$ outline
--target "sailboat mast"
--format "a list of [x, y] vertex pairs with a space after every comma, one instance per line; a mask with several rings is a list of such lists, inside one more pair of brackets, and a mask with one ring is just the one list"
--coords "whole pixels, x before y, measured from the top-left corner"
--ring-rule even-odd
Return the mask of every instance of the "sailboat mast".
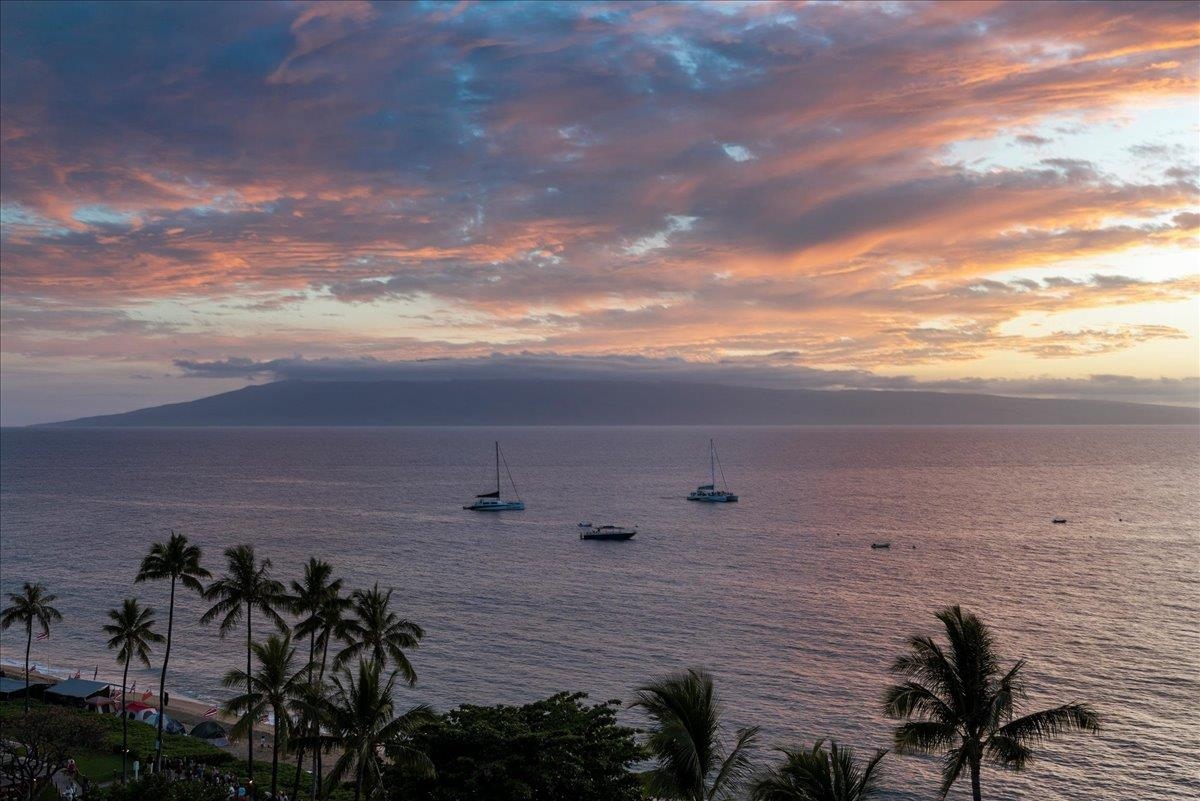
[[496, 475], [496, 486], [497, 498], [501, 490], [499, 469], [500, 465], [500, 457], [498, 440], [495, 443], [495, 453]]
[[715, 490], [715, 447], [714, 440], [710, 438], [710, 482]]

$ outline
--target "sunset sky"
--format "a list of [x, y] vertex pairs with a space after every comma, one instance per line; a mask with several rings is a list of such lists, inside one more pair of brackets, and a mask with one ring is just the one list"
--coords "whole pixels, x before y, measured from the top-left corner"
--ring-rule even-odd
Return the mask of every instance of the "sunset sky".
[[1195, 3], [992, 3], [338, 4], [4, 4], [2, 20], [2, 423], [21, 424], [184, 400], [275, 378], [333, 375], [509, 374], [669, 375], [816, 387], [911, 387], [1196, 404], [1200, 369], [1200, 17]]

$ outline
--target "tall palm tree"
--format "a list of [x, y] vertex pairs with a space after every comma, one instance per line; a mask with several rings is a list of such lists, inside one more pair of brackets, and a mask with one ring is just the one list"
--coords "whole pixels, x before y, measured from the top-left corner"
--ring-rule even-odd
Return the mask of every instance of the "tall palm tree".
[[722, 707], [715, 693], [711, 676], [706, 671], [691, 669], [685, 672], [671, 675], [637, 689], [632, 707], [641, 707], [653, 721], [647, 744], [657, 763], [648, 775], [650, 795], [689, 801], [715, 801], [735, 797], [749, 770], [749, 751], [759, 731], [758, 726], [735, 731], [733, 746], [727, 749], [722, 730]]
[[785, 761], [754, 782], [750, 797], [754, 801], [865, 801], [878, 795], [878, 766], [887, 752], [881, 749], [861, 767], [855, 760], [853, 749], [842, 747], [832, 740], [827, 750], [824, 740], [819, 740], [808, 750], [780, 749]]
[[335, 660], [335, 668], [344, 666], [354, 659], [365, 656], [381, 665], [392, 664], [410, 686], [416, 683], [416, 674], [403, 649], [417, 648], [425, 631], [415, 622], [399, 617], [389, 609], [393, 590], [382, 591], [377, 583], [369, 590], [356, 590], [352, 595], [352, 616], [345, 634], [348, 644]]
[[62, 615], [52, 604], [58, 596], [47, 592], [47, 588], [42, 584], [25, 582], [20, 593], [10, 593], [8, 596], [10, 603], [0, 614], [0, 628], [6, 630], [15, 624], [22, 624], [26, 630], [27, 644], [25, 651], [25, 677], [24, 712], [29, 713], [29, 689], [30, 683], [29, 662], [35, 622], [44, 636], [49, 637], [50, 623], [62, 620]]
[[341, 754], [331, 769], [326, 786], [327, 791], [353, 774], [355, 801], [376, 796], [381, 789], [381, 747], [385, 744], [393, 745], [389, 753], [394, 762], [401, 762], [410, 770], [431, 775], [434, 769], [426, 754], [404, 745], [404, 736], [431, 716], [429, 708], [423, 705], [412, 708], [400, 716], [395, 716], [393, 695], [399, 671], [394, 669], [384, 680], [380, 663], [373, 661], [359, 661], [356, 671], [344, 670], [332, 678], [331, 693], [325, 704], [326, 723]]
[[[355, 620], [351, 617], [352, 599], [337, 592], [331, 592], [325, 599], [319, 614], [320, 628], [317, 639], [317, 646], [322, 652], [317, 672], [316, 687], [318, 696], [323, 688], [331, 641], [349, 642], [352, 634], [352, 624]], [[324, 748], [318, 730], [314, 742], [319, 743], [314, 748], [314, 755], [316, 763], [313, 790], [313, 799], [324, 778]]]
[[134, 580], [137, 584], [145, 581], [170, 579], [170, 596], [168, 610], [168, 625], [165, 648], [160, 676], [158, 699], [157, 734], [155, 749], [155, 770], [161, 770], [161, 762], [165, 699], [165, 684], [172, 644], [173, 616], [177, 583], [198, 593], [204, 592], [201, 580], [209, 577], [210, 573], [200, 565], [202, 553], [200, 548], [189, 543], [186, 536], [171, 531], [166, 543], [153, 543], [148, 553], [143, 559]]
[[[252, 615], [256, 608], [282, 631], [287, 625], [277, 610], [287, 604], [283, 585], [270, 577], [271, 560], [265, 559], [258, 561], [253, 546], [241, 545], [223, 551], [229, 565], [226, 574], [214, 581], [204, 592], [204, 598], [214, 603], [201, 617], [201, 622], [207, 624], [220, 617], [219, 632], [222, 638], [244, 618], [246, 627], [246, 663], [247, 695], [253, 692], [250, 682], [253, 645]], [[246, 725], [248, 756], [248, 775], [253, 777], [253, 719]]]
[[[310, 685], [318, 686], [319, 680], [316, 674], [316, 654], [319, 639], [323, 640], [329, 635], [324, 614], [332, 599], [341, 600], [343, 604], [348, 602], [341, 598], [342, 579], [332, 579], [332, 568], [327, 562], [311, 557], [305, 566], [302, 580], [292, 580], [289, 600], [292, 613], [300, 618], [293, 629], [297, 638], [307, 636], [309, 640], [308, 680]], [[305, 737], [297, 737], [296, 741], [298, 745], [296, 765], [291, 792], [292, 797], [297, 797], [304, 759]], [[315, 722], [307, 711], [311, 708], [303, 704], [296, 707], [298, 717], [297, 724], [302, 730], [312, 728]], [[317, 774], [318, 752], [313, 750], [313, 774]]]
[[104, 625], [101, 630], [110, 637], [107, 643], [108, 649], [117, 651], [117, 661], [123, 665], [121, 713], [122, 717], [122, 783], [127, 782], [127, 758], [128, 750], [127, 737], [126, 692], [130, 662], [135, 658], [146, 667], [150, 667], [150, 644], [164, 641], [164, 637], [153, 630], [155, 624], [154, 609], [147, 607], [142, 607], [136, 598], [125, 598], [121, 609], [110, 609], [107, 614], [112, 623]]
[[1088, 704], [1071, 703], [1014, 718], [1016, 702], [1026, 696], [1022, 672], [1026, 660], [1019, 660], [1006, 672], [1001, 672], [990, 629], [976, 616], [953, 606], [936, 613], [946, 631], [948, 650], [927, 636], [912, 636], [908, 642], [908, 652], [895, 659], [890, 671], [904, 681], [887, 689], [883, 709], [889, 717], [907, 720], [893, 732], [898, 752], [943, 753], [941, 794], [944, 798], [964, 769], [969, 770], [974, 801], [981, 800], [980, 772], [984, 759], [1005, 769], [1022, 770], [1033, 756], [1032, 745], [1070, 730], [1097, 732], [1100, 718]]
[[249, 731], [251, 738], [254, 721], [268, 711], [273, 713], [275, 721], [272, 742], [271, 798], [277, 798], [279, 757], [280, 746], [288, 737], [289, 710], [307, 685], [307, 676], [310, 663], [296, 665], [296, 650], [292, 645], [290, 634], [271, 634], [264, 643], [252, 643], [251, 650], [259, 665], [255, 673], [232, 669], [222, 680], [223, 686], [230, 688], [245, 686], [246, 692], [228, 700], [225, 705], [228, 712], [242, 715], [233, 728], [235, 736]]

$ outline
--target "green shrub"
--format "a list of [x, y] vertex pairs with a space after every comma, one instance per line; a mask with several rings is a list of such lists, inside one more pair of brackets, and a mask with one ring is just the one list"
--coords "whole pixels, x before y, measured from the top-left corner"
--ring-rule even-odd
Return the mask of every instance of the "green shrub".
[[99, 801], [226, 801], [227, 793], [226, 788], [195, 781], [184, 781], [170, 782], [160, 774], [148, 776], [126, 785], [116, 784], [100, 790], [92, 796]]

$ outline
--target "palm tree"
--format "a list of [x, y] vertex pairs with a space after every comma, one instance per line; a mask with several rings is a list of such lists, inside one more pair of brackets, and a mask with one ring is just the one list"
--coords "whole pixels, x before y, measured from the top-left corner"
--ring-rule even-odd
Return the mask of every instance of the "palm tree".
[[[271, 560], [257, 561], [253, 546], [243, 545], [225, 549], [228, 565], [227, 573], [212, 583], [204, 592], [204, 598], [215, 603], [202, 615], [201, 622], [206, 624], [220, 617], [219, 634], [223, 637], [244, 618], [246, 626], [246, 669], [244, 675], [247, 680], [247, 694], [254, 692], [250, 682], [253, 647], [252, 614], [256, 608], [260, 611], [282, 631], [287, 626], [277, 609], [285, 605], [286, 599], [283, 585], [270, 577]], [[246, 725], [248, 756], [248, 775], [253, 777], [253, 719]]]
[[170, 579], [170, 594], [166, 643], [160, 676], [158, 699], [157, 734], [155, 749], [155, 770], [159, 770], [161, 766], [165, 697], [165, 684], [172, 643], [174, 605], [177, 582], [198, 593], [204, 592], [201, 580], [210, 576], [209, 572], [200, 565], [201, 550], [188, 542], [186, 536], [171, 531], [167, 543], [155, 543], [151, 545], [149, 552], [143, 559], [134, 580], [136, 584], [151, 580]]
[[833, 741], [827, 750], [823, 740], [818, 740], [809, 751], [780, 749], [785, 761], [754, 782], [751, 794], [752, 801], [864, 801], [877, 796], [879, 789], [877, 785], [879, 763], [887, 752], [881, 749], [862, 767], [855, 761], [853, 749], [840, 747]]
[[[321, 627], [317, 639], [317, 647], [322, 651], [317, 673], [316, 686], [318, 696], [324, 684], [324, 679], [328, 661], [330, 642], [335, 639], [346, 643], [351, 638], [353, 618], [349, 617], [353, 603], [351, 598], [332, 591], [324, 599], [319, 615]], [[318, 787], [323, 783], [324, 751], [318, 731], [315, 741], [314, 752], [316, 764], [313, 788], [314, 800]]]
[[712, 678], [706, 671], [691, 669], [685, 672], [671, 675], [637, 689], [632, 706], [644, 709], [653, 722], [647, 744], [657, 763], [647, 776], [650, 795], [689, 801], [712, 801], [734, 798], [749, 769], [749, 751], [759, 731], [758, 727], [740, 729], [735, 734], [733, 747], [726, 752], [721, 720], [722, 708], [714, 690]]
[[355, 672], [346, 669], [333, 677], [330, 696], [325, 703], [325, 719], [333, 740], [342, 753], [331, 769], [326, 786], [327, 791], [352, 774], [354, 778], [354, 800], [360, 801], [364, 794], [371, 799], [380, 790], [381, 768], [380, 748], [386, 743], [393, 746], [389, 754], [393, 762], [419, 774], [432, 775], [433, 765], [425, 754], [405, 745], [405, 735], [431, 717], [428, 706], [416, 706], [399, 716], [394, 716], [393, 694], [399, 671], [394, 669], [384, 681], [379, 661], [360, 661]]
[[27, 646], [25, 652], [25, 677], [24, 712], [29, 713], [29, 689], [30, 683], [29, 662], [35, 622], [45, 636], [49, 637], [50, 623], [62, 620], [62, 614], [52, 605], [57, 596], [49, 593], [43, 584], [25, 582], [21, 593], [10, 593], [8, 597], [11, 603], [0, 614], [0, 628], [6, 630], [16, 623], [23, 624], [27, 635]]
[[150, 648], [152, 643], [162, 642], [165, 638], [153, 630], [155, 621], [153, 608], [141, 606], [136, 598], [126, 598], [121, 608], [108, 610], [108, 616], [113, 622], [102, 627], [104, 633], [110, 635], [107, 646], [110, 650], [117, 650], [117, 661], [123, 665], [121, 713], [122, 717], [122, 783], [127, 782], [127, 760], [128, 748], [127, 741], [126, 692], [130, 662], [136, 657], [145, 667], [150, 667]]
[[[324, 613], [332, 600], [339, 601], [344, 605], [349, 602], [341, 598], [342, 579], [332, 579], [332, 567], [322, 560], [311, 558], [305, 566], [302, 580], [291, 582], [291, 595], [289, 599], [292, 613], [300, 618], [294, 628], [295, 636], [309, 638], [308, 680], [310, 685], [317, 686], [320, 680], [316, 675], [316, 654], [319, 639], [323, 640], [330, 635]], [[298, 750], [291, 795], [297, 797], [304, 758], [305, 738], [297, 738]], [[298, 716], [297, 725], [301, 730], [313, 727], [313, 722], [307, 704], [296, 707]], [[318, 752], [313, 752], [313, 773], [317, 774]]]
[[222, 680], [224, 686], [230, 688], [245, 686], [246, 692], [227, 701], [226, 710], [242, 716], [232, 730], [236, 736], [249, 731], [251, 739], [254, 721], [268, 711], [273, 713], [275, 721], [272, 743], [271, 798], [277, 798], [278, 781], [279, 749], [288, 736], [288, 711], [307, 685], [307, 675], [311, 662], [297, 667], [295, 663], [296, 650], [292, 645], [290, 634], [271, 634], [264, 643], [252, 643], [251, 649], [258, 663], [258, 670], [253, 674], [239, 670], [230, 670]]
[[989, 628], [977, 617], [954, 606], [936, 613], [947, 634], [948, 651], [930, 637], [914, 636], [908, 640], [908, 652], [895, 659], [890, 671], [905, 681], [886, 690], [883, 709], [889, 717], [907, 720], [894, 731], [895, 744], [901, 753], [943, 753], [941, 796], [945, 797], [964, 769], [969, 770], [974, 801], [981, 800], [980, 772], [983, 760], [1011, 770], [1022, 770], [1033, 756], [1031, 745], [1071, 730], [1099, 731], [1099, 715], [1087, 704], [1071, 703], [1014, 718], [1015, 704], [1026, 695], [1022, 673], [1026, 661], [1020, 660], [1002, 674]]
[[357, 590], [352, 594], [353, 616], [349, 622], [345, 635], [348, 645], [335, 659], [335, 669], [365, 655], [372, 661], [385, 665], [391, 662], [410, 686], [416, 683], [416, 674], [403, 649], [416, 648], [425, 632], [417, 623], [399, 617], [389, 609], [393, 590], [382, 592], [377, 582], [371, 590]]

